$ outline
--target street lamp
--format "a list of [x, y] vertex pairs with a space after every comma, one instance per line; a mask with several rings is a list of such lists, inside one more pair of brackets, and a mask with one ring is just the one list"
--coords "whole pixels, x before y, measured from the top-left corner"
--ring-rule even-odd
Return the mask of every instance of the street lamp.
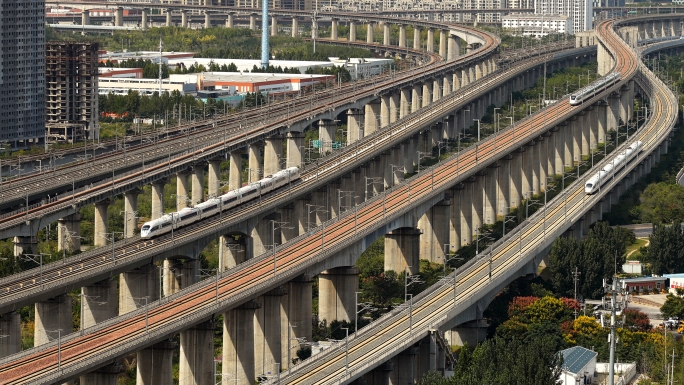
[[432, 153], [430, 152], [423, 152], [419, 151], [417, 152], [418, 156], [418, 172], [420, 172], [420, 166], [423, 159], [432, 157]]

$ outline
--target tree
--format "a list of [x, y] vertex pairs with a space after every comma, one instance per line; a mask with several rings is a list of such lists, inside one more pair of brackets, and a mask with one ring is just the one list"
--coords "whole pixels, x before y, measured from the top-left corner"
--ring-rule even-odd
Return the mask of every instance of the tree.
[[660, 309], [663, 318], [677, 317], [681, 319], [684, 318], [684, 298], [670, 294], [668, 294], [665, 302]]
[[625, 309], [623, 313], [626, 317], [624, 327], [632, 330], [641, 331], [645, 332], [651, 330], [651, 326], [649, 318], [647, 314], [635, 309]]
[[681, 230], [681, 224], [677, 222], [670, 226], [661, 224], [654, 224], [652, 233], [649, 237], [650, 244], [647, 249], [646, 260], [650, 262], [653, 273], [660, 275], [664, 274], [681, 272], [684, 267], [684, 235]]
[[641, 218], [644, 222], [659, 223], [671, 223], [675, 221], [684, 221], [684, 186], [673, 183], [660, 182], [655, 184], [649, 184], [640, 195], [640, 202], [639, 209], [641, 213]]

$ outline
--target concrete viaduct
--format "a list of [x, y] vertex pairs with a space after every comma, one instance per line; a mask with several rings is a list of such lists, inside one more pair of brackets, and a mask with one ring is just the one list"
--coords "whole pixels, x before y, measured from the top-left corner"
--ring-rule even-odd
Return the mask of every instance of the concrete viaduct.
[[[539, 59], [528, 64], [532, 71], [512, 74], [502, 83], [503, 71], [495, 71], [496, 87], [489, 91], [485, 66], [470, 88], [488, 90], [472, 100], [458, 100], [468, 76], [462, 76], [456, 89], [455, 75], [441, 77], [449, 92], [430, 92], [430, 82], [398, 89], [363, 107], [363, 119], [359, 108], [347, 113], [351, 131], [356, 127], [359, 133], [346, 150], [331, 154], [329, 162], [306, 167], [302, 185], [320, 179], [327, 187], [319, 186], [303, 199], [275, 202], [263, 199], [275, 209], [270, 214], [246, 215], [239, 211], [232, 213], [239, 220], [229, 226], [214, 218], [200, 234], [193, 229], [150, 242], [133, 237], [132, 225], [126, 228], [130, 239], [113, 245], [112, 252], [102, 247], [69, 259], [69, 264], [86, 268], [85, 262], [98, 259], [107, 266], [98, 272], [89, 267], [84, 281], [97, 279], [83, 288], [85, 328], [116, 315], [116, 306], [96, 306], [98, 302], [119, 303], [118, 314], [140, 317], [142, 307], [139, 298], [158, 299], [159, 272], [152, 264], [141, 264], [138, 256], [135, 270], [129, 270], [131, 254], [146, 254], [149, 261], [165, 259], [161, 282], [168, 302], [191, 289], [198, 276], [196, 257], [212, 237], [221, 236], [221, 267], [240, 269], [265, 258], [252, 258], [267, 253], [266, 244], [285, 243], [307, 237], [312, 225], [321, 225], [342, 215], [342, 192], [350, 192], [343, 206], [366, 205], [388, 194], [385, 190], [402, 183], [394, 167], [411, 174], [421, 161], [412, 154], [427, 152], [446, 139], [456, 137], [492, 104], [501, 105], [511, 90], [526, 88], [540, 75]], [[283, 346], [291, 347], [289, 337], [306, 338], [306, 317], [310, 308], [311, 276], [319, 272], [321, 292], [320, 317], [328, 319], [351, 319], [354, 305], [349, 295], [358, 283], [353, 261], [376, 238], [385, 234], [386, 270], [417, 269], [417, 257], [443, 262], [445, 244], [455, 248], [472, 242], [475, 229], [497, 220], [526, 197], [545, 191], [547, 177], [563, 172], [605, 141], [607, 132], [629, 122], [633, 115], [630, 102], [636, 89], [631, 79], [587, 105], [543, 123], [546, 128], [510, 151], [498, 151], [494, 163], [478, 167], [454, 180], [398, 218], [377, 228], [358, 241], [315, 263], [270, 282], [251, 295], [235, 296], [224, 316], [224, 375], [248, 382], [276, 362], [286, 362]], [[54, 329], [67, 329], [66, 314], [71, 315], [68, 296], [54, 297], [54, 292], [74, 288], [56, 280], [50, 283], [43, 281], [42, 268], [38, 279], [35, 271], [0, 281], [10, 294], [33, 280], [33, 292], [2, 300], [3, 309], [52, 294], [53, 298], [36, 303], [36, 343], [53, 349], [49, 336]], [[212, 350], [212, 323], [201, 320], [200, 326], [181, 332], [181, 383], [207, 383], [206, 357]], [[170, 365], [170, 347], [167, 341], [149, 345], [139, 355], [139, 383], [159, 383], [152, 375], [171, 375], [164, 369]], [[276, 151], [283, 137], [265, 143], [263, 159], [249, 147], [250, 163], [274, 170], [280, 168]], [[116, 371], [111, 365], [80, 377], [87, 383], [110, 383]], [[603, 43], [589, 35], [580, 39], [579, 45], [599, 44], [600, 69], [609, 70], [611, 57]], [[194, 190], [203, 193], [204, 167], [192, 169]], [[2, 315], [2, 330], [17, 328], [17, 314]], [[119, 296], [113, 280], [101, 280], [102, 274], [121, 273]], [[0, 341], [5, 354], [16, 353], [16, 340]], [[268, 224], [284, 221], [295, 225], [293, 229], [269, 230]], [[325, 123], [319, 126], [319, 137], [332, 139], [335, 135]], [[76, 232], [73, 217], [62, 222], [63, 232]], [[380, 143], [389, 147], [380, 154], [362, 151]], [[248, 356], [238, 357], [236, 345], [260, 347], [261, 351], [239, 350]], [[66, 270], [45, 266], [45, 274], [67, 274]], [[135, 212], [135, 191], [127, 199], [128, 208]], [[189, 196], [187, 188], [178, 193], [198, 202], [203, 196]], [[99, 211], [100, 228], [106, 223], [103, 209]], [[645, 165], [667, 146], [664, 141]], [[187, 176], [180, 175], [179, 187], [187, 186]], [[65, 239], [61, 247], [69, 247], [78, 240]], [[290, 331], [285, 322], [302, 326]], [[8, 281], [24, 279], [18, 287]], [[147, 365], [144, 357], [158, 357]], [[403, 140], [391, 142], [393, 134]], [[294, 183], [289, 191], [303, 187]], [[46, 317], [47, 313], [65, 315]]]

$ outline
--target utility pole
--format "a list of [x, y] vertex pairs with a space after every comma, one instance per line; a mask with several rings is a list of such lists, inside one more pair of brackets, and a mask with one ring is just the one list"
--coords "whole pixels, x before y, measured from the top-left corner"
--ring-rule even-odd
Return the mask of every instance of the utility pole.
[[[609, 341], [610, 345], [609, 368], [609, 372], [608, 385], [615, 385], [614, 373], [616, 341], [616, 330], [618, 326], [617, 316], [622, 315], [622, 311], [626, 306], [625, 299], [626, 301], [626, 290], [624, 281], [618, 283], [617, 276], [613, 276], [613, 282], [609, 286], [604, 278], [604, 291], [609, 294], [611, 294], [611, 316]], [[617, 295], [621, 294], [621, 302], [617, 303]]]
[[[580, 272], [579, 272], [577, 267], [576, 265], [575, 270], [573, 273], [574, 289], [574, 300], [577, 301], [577, 286], [580, 274], [582, 273]], [[574, 313], [574, 317], [576, 320], [577, 316], [577, 311], [575, 308]]]

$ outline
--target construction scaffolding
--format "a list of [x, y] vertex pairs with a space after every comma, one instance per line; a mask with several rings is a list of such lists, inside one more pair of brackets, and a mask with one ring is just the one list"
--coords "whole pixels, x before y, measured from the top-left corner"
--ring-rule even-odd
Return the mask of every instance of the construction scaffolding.
[[46, 139], [47, 143], [62, 142], [73, 142], [99, 138], [98, 111], [98, 43], [84, 42], [46, 42]]

